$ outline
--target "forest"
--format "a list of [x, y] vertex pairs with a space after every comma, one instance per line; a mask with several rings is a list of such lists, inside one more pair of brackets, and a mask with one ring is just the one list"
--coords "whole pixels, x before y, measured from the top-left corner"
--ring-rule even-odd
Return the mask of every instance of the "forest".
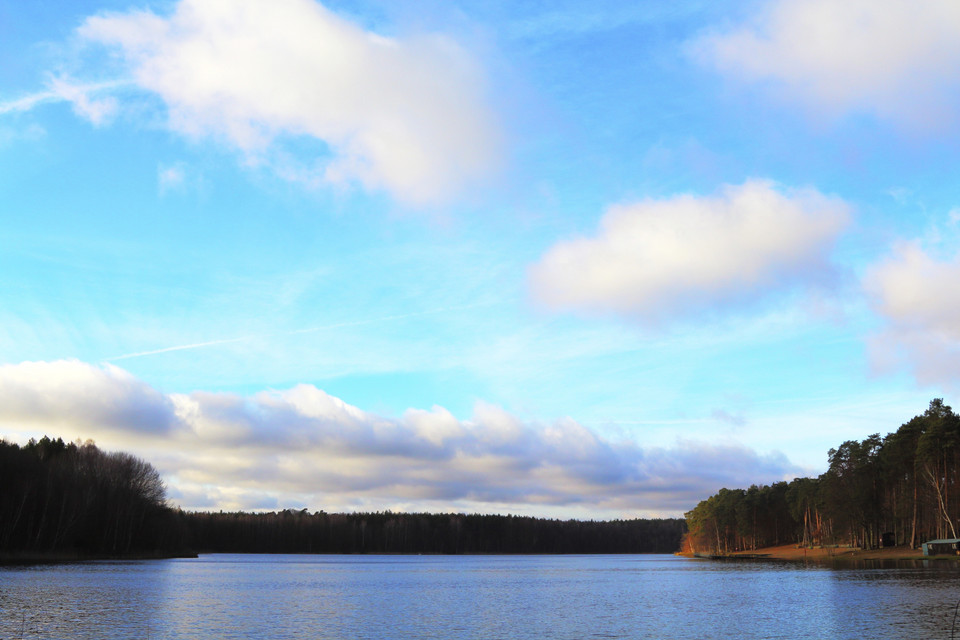
[[186, 512], [168, 505], [162, 477], [152, 465], [127, 453], [104, 453], [92, 441], [71, 443], [45, 437], [22, 446], [0, 440], [0, 560], [165, 556], [191, 555], [197, 552], [271, 553], [395, 553], [420, 554], [663, 553], [677, 551], [686, 526], [683, 519], [593, 521], [557, 520], [516, 516], [379, 512], [336, 514], [289, 509], [266, 513], [222, 512]]
[[191, 541], [198, 550], [217, 552], [298, 553], [509, 554], [672, 553], [678, 550], [685, 525], [682, 519], [642, 519], [602, 521], [556, 520], [522, 516], [409, 513], [390, 512], [339, 514], [286, 510], [276, 513], [188, 513], [185, 517]]
[[684, 551], [719, 554], [791, 543], [808, 547], [835, 545], [868, 548], [887, 546], [907, 546], [915, 548], [929, 539], [956, 538], [960, 508], [960, 417], [940, 399], [933, 399], [924, 413], [915, 417], [884, 437], [874, 433], [861, 441], [849, 440], [828, 452], [828, 469], [817, 478], [802, 478], [744, 489], [722, 489], [685, 514], [688, 528], [684, 541]]
[[0, 553], [8, 557], [69, 555], [98, 557], [173, 551], [182, 548], [185, 530], [176, 513], [166, 505], [164, 485], [158, 472], [148, 463], [126, 453], [109, 453], [102, 451], [92, 443], [70, 443], [45, 437], [38, 441], [32, 440], [23, 447], [0, 439]]

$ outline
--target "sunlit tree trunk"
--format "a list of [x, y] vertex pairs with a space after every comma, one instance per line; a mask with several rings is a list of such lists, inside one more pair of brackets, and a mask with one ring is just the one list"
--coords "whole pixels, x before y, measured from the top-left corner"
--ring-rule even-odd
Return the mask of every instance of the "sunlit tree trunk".
[[956, 538], [956, 532], [954, 526], [947, 510], [944, 482], [940, 481], [943, 477], [940, 472], [939, 465], [935, 463], [935, 470], [931, 470], [929, 466], [924, 466], [924, 471], [935, 493], [939, 510], [940, 518], [937, 529], [939, 538], [945, 537], [946, 530], [943, 526], [944, 522], [948, 527], [952, 538]]

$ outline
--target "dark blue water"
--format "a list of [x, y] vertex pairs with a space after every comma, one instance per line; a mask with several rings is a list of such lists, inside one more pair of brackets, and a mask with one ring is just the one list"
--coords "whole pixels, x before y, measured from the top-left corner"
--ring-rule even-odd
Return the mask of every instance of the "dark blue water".
[[785, 563], [700, 561], [664, 556], [290, 556], [213, 555], [187, 560], [96, 563], [0, 569], [0, 639], [21, 638], [128, 638], [189, 639], [199, 638], [398, 639], [670, 638], [859, 639], [949, 638], [955, 605], [960, 597], [960, 569], [952, 563], [908, 568], [829, 568]]

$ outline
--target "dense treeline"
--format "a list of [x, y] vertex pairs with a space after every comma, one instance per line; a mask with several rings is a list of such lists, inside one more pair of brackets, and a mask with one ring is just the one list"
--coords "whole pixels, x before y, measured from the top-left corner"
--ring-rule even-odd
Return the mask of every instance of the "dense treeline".
[[960, 520], [960, 417], [940, 399], [934, 399], [926, 410], [883, 438], [876, 433], [861, 441], [848, 441], [828, 452], [829, 469], [817, 478], [800, 478], [767, 486], [752, 486], [748, 489], [722, 489], [686, 514], [689, 532], [684, 542], [687, 551], [721, 553], [795, 542], [805, 546], [835, 544], [874, 549], [887, 544], [917, 546], [927, 539], [957, 537], [957, 524]]
[[685, 525], [682, 519], [591, 521], [566, 521], [514, 516], [382, 512], [346, 514], [286, 510], [276, 513], [184, 513], [192, 544], [200, 551], [278, 553], [398, 553], [481, 554], [658, 553], [671, 553], [678, 550]]
[[223, 513], [185, 512], [168, 507], [162, 478], [150, 464], [128, 454], [103, 452], [92, 443], [70, 443], [45, 437], [22, 446], [0, 440], [0, 557], [80, 557], [183, 554], [185, 549], [213, 552], [281, 553], [633, 553], [672, 552], [678, 549], [685, 526], [684, 520], [565, 521], [498, 515], [375, 513], [334, 514], [287, 510], [271, 513]]
[[98, 556], [168, 552], [180, 548], [184, 539], [184, 530], [178, 514], [166, 505], [164, 486], [158, 473], [150, 464], [128, 454], [103, 452], [91, 442], [81, 444], [45, 437], [38, 441], [32, 440], [23, 447], [0, 440], [0, 553], [13, 556], [65, 555]]

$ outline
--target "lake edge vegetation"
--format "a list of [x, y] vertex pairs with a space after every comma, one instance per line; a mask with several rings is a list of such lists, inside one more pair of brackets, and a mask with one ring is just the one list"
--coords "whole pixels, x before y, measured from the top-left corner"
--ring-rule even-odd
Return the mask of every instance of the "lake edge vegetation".
[[722, 489], [685, 514], [688, 530], [683, 541], [683, 551], [689, 553], [723, 554], [793, 543], [803, 547], [842, 546], [871, 549], [887, 546], [905, 546], [916, 548], [929, 539], [957, 538], [960, 520], [960, 417], [939, 398], [931, 401], [927, 409], [884, 437], [876, 433], [861, 441], [849, 440], [828, 452], [828, 470], [816, 478], [800, 478], [741, 489]]

